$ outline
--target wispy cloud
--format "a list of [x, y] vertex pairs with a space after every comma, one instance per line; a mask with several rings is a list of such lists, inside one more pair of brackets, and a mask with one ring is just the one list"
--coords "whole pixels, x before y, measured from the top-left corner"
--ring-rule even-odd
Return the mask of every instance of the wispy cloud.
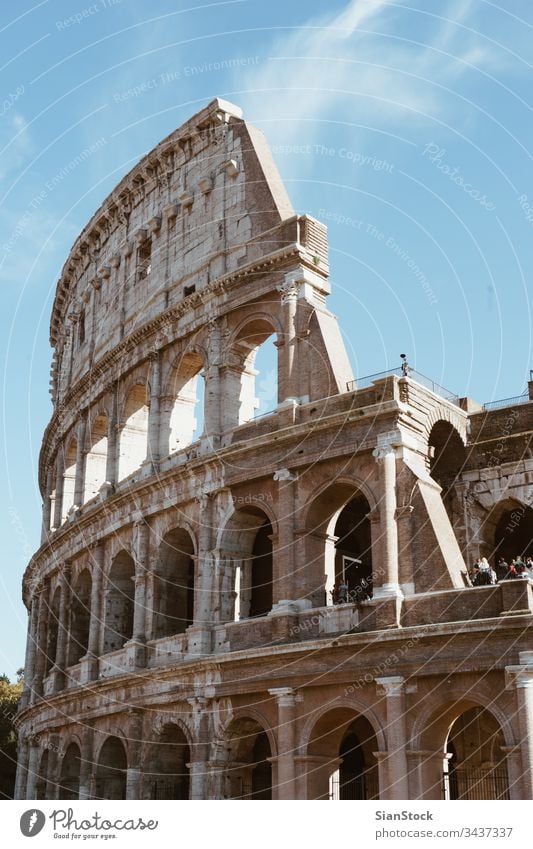
[[458, 78], [470, 71], [469, 64], [483, 65], [489, 57], [487, 46], [466, 25], [472, 6], [472, 0], [454, 0], [434, 9], [440, 13], [424, 15], [417, 10], [383, 0], [351, 0], [339, 13], [318, 19], [308, 20], [299, 28], [284, 34], [273, 44], [269, 58], [248, 76], [248, 92], [239, 98], [251, 120], [268, 123], [268, 136], [273, 143], [311, 142], [316, 134], [321, 121], [339, 117], [343, 120], [398, 128], [431, 115], [442, 115], [454, 100], [450, 97], [447, 104], [443, 86], [457, 84]]

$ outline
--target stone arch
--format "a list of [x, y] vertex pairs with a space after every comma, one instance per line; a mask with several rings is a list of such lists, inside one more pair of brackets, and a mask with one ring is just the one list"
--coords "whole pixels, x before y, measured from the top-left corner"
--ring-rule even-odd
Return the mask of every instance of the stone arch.
[[49, 751], [47, 747], [43, 752], [40, 759], [39, 764], [35, 787], [35, 798], [38, 800], [46, 799], [47, 783], [49, 764]]
[[77, 574], [72, 583], [70, 607], [70, 621], [68, 655], [68, 666], [78, 663], [88, 650], [91, 606], [92, 577], [89, 568], [85, 567]]
[[375, 752], [380, 750], [376, 728], [369, 719], [365, 710], [361, 712], [346, 700], [341, 704], [332, 704], [313, 717], [314, 721], [307, 724], [305, 745], [308, 789], [307, 798], [314, 799], [379, 799], [379, 770]]
[[145, 381], [137, 380], [124, 396], [124, 400], [121, 413], [119, 434], [118, 471], [117, 480], [122, 480], [138, 470], [147, 458], [148, 446], [149, 391]]
[[311, 599], [313, 608], [333, 603], [337, 596], [335, 586], [339, 588], [341, 580], [348, 588], [349, 598], [359, 601], [366, 599], [372, 594], [373, 573], [374, 565], [372, 561], [372, 527], [369, 517], [376, 505], [373, 494], [367, 484], [343, 475], [332, 482], [325, 482], [306, 504], [301, 512], [300, 526], [306, 529], [299, 543], [305, 548], [305, 574], [299, 576], [299, 581], [305, 591], [300, 594]]
[[96, 799], [126, 799], [127, 767], [128, 762], [126, 748], [122, 739], [117, 736], [108, 736], [102, 743], [98, 752], [95, 782]]
[[189, 799], [190, 793], [190, 785], [189, 764], [191, 760], [191, 750], [190, 741], [179, 723], [168, 720], [159, 728], [152, 741], [146, 748], [143, 767], [144, 789], [144, 798], [158, 800], [167, 799], [182, 800]]
[[161, 456], [171, 455], [187, 447], [194, 441], [198, 428], [203, 426], [204, 414], [202, 401], [203, 389], [203, 376], [206, 362], [205, 353], [196, 346], [187, 349], [173, 361], [166, 383], [160, 406], [160, 440]]
[[[222, 413], [223, 421], [223, 431], [230, 430], [253, 419], [257, 405], [255, 380], [257, 373], [254, 366], [259, 350], [274, 333], [279, 338], [279, 328], [272, 315], [263, 312], [248, 314], [234, 329], [227, 343], [224, 355], [224, 395], [225, 401]], [[280, 400], [279, 389], [279, 358], [278, 356], [275, 371], [276, 392], [273, 406], [277, 406]]]
[[182, 527], [176, 527], [165, 534], [160, 544], [155, 572], [154, 589], [154, 638], [166, 637], [184, 632], [193, 623], [194, 609], [195, 577], [195, 543], [190, 533]]
[[75, 436], [71, 436], [68, 442], [64, 454], [63, 469], [64, 467], [63, 475], [62, 508], [62, 523], [66, 520], [70, 510], [74, 507], [77, 467], [77, 440]]
[[475, 696], [471, 697], [457, 690], [443, 694], [436, 704], [433, 699], [431, 705], [417, 713], [412, 730], [411, 746], [413, 750], [427, 753], [420, 766], [422, 784], [420, 797], [427, 799], [441, 799], [443, 794], [443, 786], [448, 780], [448, 764], [447, 741], [455, 722], [464, 714], [473, 709], [481, 709], [490, 714], [502, 732], [505, 746], [513, 747], [517, 744], [509, 716], [494, 702], [492, 696], [477, 686]]
[[97, 412], [90, 421], [88, 429], [89, 433], [87, 450], [85, 462], [84, 491], [83, 501], [86, 502], [97, 496], [106, 479], [107, 458], [108, 450], [109, 419], [106, 413]]
[[440, 421], [446, 422], [453, 427], [461, 439], [464, 447], [466, 446], [468, 437], [467, 429], [468, 427], [468, 417], [460, 413], [459, 408], [452, 408], [442, 405], [438, 405], [433, 407], [428, 415], [424, 424], [423, 437], [425, 443], [429, 446], [429, 437], [434, 426]]
[[482, 522], [482, 536], [489, 548], [485, 547], [483, 553], [493, 561], [492, 565], [496, 566], [498, 560], [502, 558], [509, 564], [513, 558], [533, 556], [533, 508], [530, 503], [526, 503], [513, 496], [509, 496], [495, 503]]
[[273, 780], [272, 775], [272, 758], [276, 758], [275, 738], [264, 718], [254, 711], [243, 711], [236, 713], [225, 726], [223, 739], [220, 743], [225, 753], [225, 763], [218, 776], [220, 785], [219, 791], [222, 798], [239, 799], [272, 799]]
[[247, 496], [243, 496], [244, 503], [233, 511], [219, 531], [218, 548], [220, 552], [220, 621], [227, 621], [265, 615], [271, 611], [273, 596], [273, 549], [272, 540], [276, 533], [276, 527], [271, 524], [272, 510], [262, 502], [259, 507], [250, 494], [250, 503], [246, 503]]
[[77, 742], [71, 741], [68, 745], [61, 763], [59, 782], [58, 797], [67, 800], [74, 800], [79, 798], [81, 755], [80, 748]]
[[105, 595], [104, 638], [103, 652], [107, 653], [121, 648], [133, 635], [135, 584], [134, 586], [135, 568], [134, 561], [129, 553], [123, 549], [116, 556], [112, 562], [106, 582]]

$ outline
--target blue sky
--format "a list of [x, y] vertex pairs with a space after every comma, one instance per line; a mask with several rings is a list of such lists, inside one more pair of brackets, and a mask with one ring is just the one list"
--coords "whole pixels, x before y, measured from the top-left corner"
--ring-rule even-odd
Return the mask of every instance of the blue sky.
[[[329, 306], [339, 317], [357, 376], [397, 366], [400, 352], [408, 353], [411, 364], [453, 390], [484, 401], [522, 394], [532, 365], [530, 304], [533, 243], [532, 116], [533, 7], [529, 0], [441, 0], [318, 2], [238, 0], [216, 3], [125, 0], [48, 0], [3, 5], [0, 15], [2, 90], [0, 109], [0, 235], [1, 349], [3, 388], [2, 514], [4, 522], [1, 580], [0, 669], [12, 674], [23, 663], [26, 619], [20, 599], [20, 577], [33, 550], [38, 546], [41, 502], [36, 481], [40, 437], [50, 415], [48, 322], [55, 284], [73, 240], [106, 195], [139, 158], [217, 94], [242, 106], [246, 118], [265, 130], [296, 210], [321, 218], [329, 227], [333, 292]], [[62, 170], [88, 148], [92, 152], [63, 178]]]

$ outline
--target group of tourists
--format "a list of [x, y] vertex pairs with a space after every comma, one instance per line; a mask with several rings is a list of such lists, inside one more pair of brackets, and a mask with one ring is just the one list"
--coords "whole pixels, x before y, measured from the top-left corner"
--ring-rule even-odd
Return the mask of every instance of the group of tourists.
[[503, 580], [530, 578], [533, 580], [533, 558], [528, 556], [524, 561], [521, 556], [517, 556], [509, 563], [502, 557], [499, 558], [495, 569], [491, 567], [486, 557], [478, 558], [473, 568], [473, 572], [471, 578], [473, 586], [478, 586], [495, 584]]

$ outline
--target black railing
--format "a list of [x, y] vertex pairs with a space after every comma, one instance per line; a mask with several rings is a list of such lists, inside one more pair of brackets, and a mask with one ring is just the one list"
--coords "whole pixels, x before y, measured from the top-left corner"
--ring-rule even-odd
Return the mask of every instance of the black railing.
[[483, 410], [488, 411], [519, 405], [527, 403], [531, 400], [528, 391], [519, 396], [488, 402], [483, 405]]
[[392, 375], [402, 378], [407, 377], [438, 395], [452, 402], [456, 402], [459, 396], [455, 393], [447, 389], [432, 379], [413, 369], [409, 368], [407, 375], [401, 366], [394, 369], [369, 375], [347, 383], [347, 391], [353, 391], [357, 389], [362, 389], [370, 387], [376, 381]]
[[452, 769], [444, 777], [444, 797], [451, 800], [509, 800], [509, 789], [507, 771], [505, 767], [491, 768], [458, 768]]
[[368, 772], [353, 777], [347, 780], [343, 780], [338, 770], [332, 777], [330, 783], [330, 800], [374, 800], [379, 799], [379, 784], [377, 775]]

